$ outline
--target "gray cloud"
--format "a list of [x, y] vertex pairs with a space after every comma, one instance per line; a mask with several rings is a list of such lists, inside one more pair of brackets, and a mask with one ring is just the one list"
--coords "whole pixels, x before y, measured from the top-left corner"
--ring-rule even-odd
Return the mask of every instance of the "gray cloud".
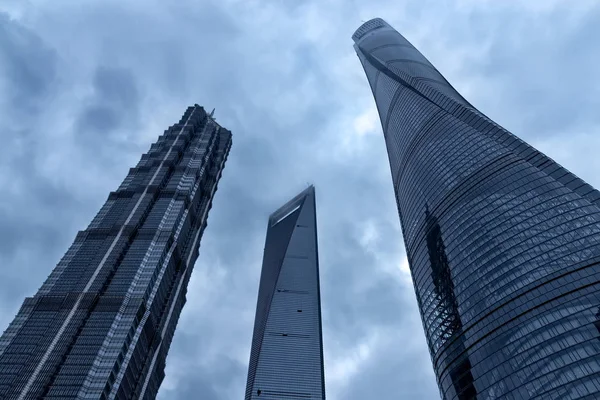
[[[61, 255], [70, 240], [69, 221], [75, 216], [66, 211], [70, 208], [76, 212], [77, 208], [71, 193], [42, 177], [35, 165], [38, 156], [37, 139], [42, 133], [39, 128], [45, 103], [51, 98], [57, 88], [56, 53], [36, 33], [0, 12], [0, 64], [2, 93], [0, 100], [1, 105], [0, 130], [3, 144], [0, 148], [0, 181], [4, 190], [0, 205], [0, 277], [3, 282], [0, 292], [0, 321], [6, 325], [26, 295], [30, 295], [49, 272], [48, 266], [40, 262], [45, 256], [55, 260]], [[63, 230], [60, 226], [60, 221], [63, 217], [67, 221]], [[37, 280], [31, 280], [31, 276], [35, 276]]]
[[7, 14], [0, 13], [0, 65], [7, 94], [6, 105], [12, 106], [13, 110], [23, 114], [33, 111], [38, 104], [47, 98], [56, 75], [56, 53], [44, 44], [40, 37], [30, 30], [11, 20]]
[[101, 133], [108, 134], [125, 123], [137, 122], [140, 97], [136, 86], [134, 74], [129, 70], [117, 68], [113, 68], [100, 66], [95, 70], [93, 81], [93, 87], [94, 93], [90, 102], [81, 113], [77, 124], [79, 130], [90, 130], [96, 133]]
[[[596, 124], [600, 121], [597, 111], [600, 106], [600, 100], [593, 96], [581, 95], [582, 90], [597, 92], [600, 88], [594, 67], [600, 60], [600, 44], [590, 39], [598, 33], [597, 27], [600, 22], [600, 6], [597, 5], [574, 23], [565, 17], [565, 10], [558, 10], [550, 15], [547, 25], [533, 22], [529, 25], [525, 25], [517, 32], [511, 32], [509, 27], [503, 28], [500, 33], [506, 40], [494, 42], [487, 52], [487, 57], [482, 63], [482, 72], [498, 82], [509, 83], [512, 77], [523, 76], [499, 92], [504, 104], [522, 108], [523, 128], [531, 130], [533, 135], [539, 130], [545, 135], [559, 134], [566, 129], [592, 123]], [[554, 32], [546, 32], [544, 40], [540, 40], [536, 33], [550, 28]], [[540, 54], [525, 64], [522, 60], [529, 60], [532, 54]], [[573, 74], [578, 76], [577, 85], [573, 81]], [[555, 22], [553, 29], [549, 26], [552, 21]], [[548, 85], [553, 89], [549, 94]]]
[[529, 2], [525, 5], [500, 5], [492, 2], [466, 1], [462, 7], [431, 1], [383, 2], [264, 2], [235, 0], [167, 3], [163, 1], [89, 2], [84, 8], [65, 2], [12, 4], [0, 18], [0, 138], [0, 184], [6, 189], [0, 202], [0, 321], [6, 327], [24, 297], [34, 292], [66, 249], [78, 229], [84, 228], [106, 198], [159, 133], [178, 120], [187, 105], [197, 103], [216, 110], [217, 119], [234, 133], [234, 144], [211, 212], [185, 305], [167, 362], [166, 378], [158, 397], [164, 399], [203, 398], [213, 400], [241, 397], [244, 390], [267, 215], [310, 182], [316, 183], [327, 389], [329, 399], [429, 399], [438, 395], [405, 258], [384, 143], [366, 78], [352, 49], [351, 34], [362, 21], [380, 14], [414, 42], [467, 98], [498, 121], [539, 146], [576, 173], [598, 185], [591, 162], [576, 157], [586, 146], [568, 138], [573, 131], [589, 142], [598, 128], [596, 98], [578, 95], [581, 90], [598, 86], [591, 69], [597, 56], [598, 6], [585, 11], [566, 2]]

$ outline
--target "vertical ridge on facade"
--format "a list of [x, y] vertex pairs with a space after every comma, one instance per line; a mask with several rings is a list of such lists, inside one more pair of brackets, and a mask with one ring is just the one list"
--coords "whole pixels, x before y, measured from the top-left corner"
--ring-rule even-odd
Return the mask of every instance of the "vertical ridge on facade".
[[551, 159], [490, 120], [464, 99], [429, 61], [407, 40], [382, 19], [376, 18], [360, 26], [353, 36], [355, 50], [364, 69], [375, 99], [383, 129], [406, 250], [428, 345], [442, 399], [573, 399], [599, 397], [600, 393], [599, 289], [600, 285], [600, 193]]
[[199, 105], [188, 108], [179, 122], [165, 131], [129, 173], [117, 190], [111, 193], [103, 207], [85, 230], [78, 233], [73, 244], [35, 295], [26, 299], [17, 315], [0, 339], [0, 399], [115, 399], [154, 398], [164, 376], [164, 363], [181, 310], [185, 302], [185, 290], [198, 253], [199, 241], [206, 226], [208, 212], [231, 145], [231, 133], [217, 124]]

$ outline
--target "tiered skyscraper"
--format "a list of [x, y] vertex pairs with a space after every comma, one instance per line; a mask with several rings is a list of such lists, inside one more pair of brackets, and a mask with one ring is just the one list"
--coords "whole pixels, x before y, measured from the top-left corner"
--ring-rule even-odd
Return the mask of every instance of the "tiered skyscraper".
[[367, 75], [381, 119], [406, 249], [431, 357], [442, 397], [448, 399], [567, 399], [600, 398], [600, 346], [598, 322], [600, 298], [600, 193], [549, 158], [487, 118], [463, 98], [415, 47], [385, 22], [377, 18], [364, 23], [354, 34], [355, 49]]
[[231, 133], [217, 124], [199, 105], [187, 109], [180, 122], [169, 128], [131, 170], [119, 188], [110, 194], [105, 204], [86, 230], [79, 232], [73, 244], [34, 297], [26, 299], [16, 317], [0, 339], [0, 399], [154, 399], [164, 376], [165, 360], [185, 298], [186, 289], [198, 252], [200, 240], [206, 225], [207, 215], [231, 145]]
[[314, 187], [310, 186], [275, 212], [269, 218], [258, 297], [245, 400], [273, 399], [325, 399], [318, 256], [316, 224], [315, 193]]

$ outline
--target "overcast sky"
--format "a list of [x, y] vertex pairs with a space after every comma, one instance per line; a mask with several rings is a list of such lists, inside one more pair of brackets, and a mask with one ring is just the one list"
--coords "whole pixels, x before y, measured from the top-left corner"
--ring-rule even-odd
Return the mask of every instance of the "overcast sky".
[[159, 134], [179, 119], [187, 106], [196, 103], [215, 110], [218, 121], [233, 132], [233, 147], [219, 186], [188, 291], [188, 299], [175, 334], [159, 399], [236, 399], [243, 398], [265, 234], [268, 215], [311, 182], [316, 185], [327, 395], [330, 400], [387, 399], [434, 399], [439, 397], [424, 337], [404, 250], [381, 128], [370, 89], [352, 46], [351, 35], [362, 22], [379, 15], [407, 37], [473, 105], [595, 186], [600, 188], [600, 77], [600, 3], [582, 0], [455, 0], [313, 0], [163, 0], [0, 0], [0, 330], [4, 330], [26, 296], [32, 296], [69, 246], [78, 230], [84, 229], [106, 199]]

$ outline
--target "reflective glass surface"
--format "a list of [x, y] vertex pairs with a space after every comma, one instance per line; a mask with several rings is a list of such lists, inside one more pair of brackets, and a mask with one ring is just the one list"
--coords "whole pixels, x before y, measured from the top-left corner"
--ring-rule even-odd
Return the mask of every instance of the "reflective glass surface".
[[364, 69], [376, 101], [385, 137], [404, 240], [427, 340], [441, 395], [445, 399], [567, 399], [600, 397], [600, 294], [600, 193], [556, 163], [483, 115], [462, 97], [421, 53], [382, 19], [374, 19], [363, 24], [354, 35], [355, 49]]
[[320, 297], [315, 204], [315, 192], [312, 185], [270, 216], [268, 227], [258, 297], [245, 400], [278, 399], [325, 399]]

